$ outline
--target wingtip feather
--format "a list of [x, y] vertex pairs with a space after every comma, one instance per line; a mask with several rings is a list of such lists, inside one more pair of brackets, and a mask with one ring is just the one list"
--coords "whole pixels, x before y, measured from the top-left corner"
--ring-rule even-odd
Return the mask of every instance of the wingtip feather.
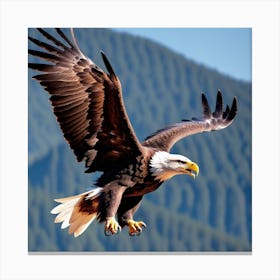
[[232, 102], [232, 105], [227, 117], [228, 122], [229, 121], [233, 120], [236, 115], [237, 111], [237, 100], [236, 96], [235, 96]]
[[220, 117], [223, 113], [223, 99], [221, 91], [218, 89], [217, 95], [216, 98], [216, 106], [214, 114], [213, 112], [214, 117]]
[[204, 93], [203, 92], [201, 96], [202, 100], [203, 113], [203, 117], [206, 119], [211, 118], [212, 112], [211, 114], [211, 110], [207, 99]]
[[110, 64], [109, 60], [105, 54], [103, 50], [100, 51], [100, 52], [105, 65], [110, 75], [110, 76], [114, 76], [116, 79], [116, 75], [111, 64]]

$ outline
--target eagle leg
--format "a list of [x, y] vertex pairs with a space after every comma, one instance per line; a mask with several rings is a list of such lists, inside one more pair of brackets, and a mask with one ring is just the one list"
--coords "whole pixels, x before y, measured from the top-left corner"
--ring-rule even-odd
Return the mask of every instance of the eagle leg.
[[139, 222], [132, 220], [134, 219], [130, 219], [127, 221], [127, 225], [129, 228], [129, 235], [131, 236], [135, 236], [140, 235], [142, 231], [142, 227], [146, 228], [146, 224], [142, 221], [137, 221]]
[[113, 235], [121, 231], [121, 227], [114, 217], [110, 217], [106, 218], [104, 233], [107, 236]]
[[121, 231], [121, 227], [115, 218], [116, 213], [121, 201], [123, 193], [127, 188], [126, 186], [122, 186], [109, 183], [107, 186], [103, 187], [103, 202], [105, 210], [105, 223], [104, 234], [107, 236], [113, 235]]

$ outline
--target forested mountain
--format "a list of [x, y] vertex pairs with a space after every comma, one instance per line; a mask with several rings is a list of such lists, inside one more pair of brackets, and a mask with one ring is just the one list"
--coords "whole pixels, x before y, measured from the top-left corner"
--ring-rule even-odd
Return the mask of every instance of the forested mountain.
[[[36, 81], [30, 79], [36, 72], [29, 70], [28, 146], [29, 160], [29, 209], [28, 224], [29, 251], [187, 251], [251, 251], [252, 235], [251, 132], [251, 103], [252, 95], [251, 84], [230, 78], [187, 59], [156, 43], [142, 38], [115, 32], [109, 29], [77, 29], [76, 34], [80, 47], [85, 54], [104, 69], [99, 50], [103, 50], [107, 55], [122, 83], [124, 101], [133, 126], [138, 137], [142, 140], [156, 130], [174, 122], [202, 115], [201, 100], [201, 92], [205, 93], [213, 110], [218, 87], [223, 92], [224, 102], [231, 104], [234, 95], [238, 100], [238, 114], [233, 124], [225, 130], [215, 132], [199, 134], [186, 138], [176, 144], [171, 152], [188, 156], [200, 166], [200, 174], [194, 181], [188, 176], [177, 176], [165, 183], [156, 191], [145, 196], [141, 207], [135, 215], [135, 220], [144, 220], [147, 225], [140, 237], [130, 237], [125, 228], [120, 234], [110, 237], [104, 237], [104, 226], [94, 222], [83, 235], [77, 238], [70, 236], [66, 230], [61, 230], [59, 225], [53, 223], [54, 216], [49, 213], [56, 204], [52, 199], [69, 196], [83, 192], [92, 186], [98, 174], [85, 174], [83, 163], [78, 164], [72, 152], [63, 137], [51, 109], [47, 94]], [[30, 29], [28, 34], [36, 38], [43, 39], [36, 30]], [[28, 47], [37, 48], [30, 42]]]

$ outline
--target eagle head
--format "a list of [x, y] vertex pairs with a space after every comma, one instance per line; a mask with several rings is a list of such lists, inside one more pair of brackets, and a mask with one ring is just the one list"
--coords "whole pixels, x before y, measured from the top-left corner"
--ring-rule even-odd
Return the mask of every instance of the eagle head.
[[154, 154], [151, 159], [150, 164], [150, 169], [153, 176], [157, 179], [161, 181], [167, 180], [176, 175], [182, 174], [186, 174], [194, 178], [198, 175], [199, 171], [198, 165], [186, 157], [181, 155], [175, 154], [171, 154], [163, 151], [159, 151]]

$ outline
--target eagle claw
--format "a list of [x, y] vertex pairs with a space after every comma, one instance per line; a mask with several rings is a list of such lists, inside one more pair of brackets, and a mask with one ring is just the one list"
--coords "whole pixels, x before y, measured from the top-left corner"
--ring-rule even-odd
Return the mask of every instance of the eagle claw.
[[121, 231], [121, 227], [115, 219], [114, 217], [110, 217], [106, 219], [106, 223], [105, 226], [104, 233], [106, 236], [110, 236], [115, 234]]
[[138, 236], [140, 235], [142, 231], [142, 227], [146, 228], [146, 224], [142, 221], [137, 222], [131, 219], [131, 220], [126, 221], [129, 228], [129, 235], [132, 236]]

